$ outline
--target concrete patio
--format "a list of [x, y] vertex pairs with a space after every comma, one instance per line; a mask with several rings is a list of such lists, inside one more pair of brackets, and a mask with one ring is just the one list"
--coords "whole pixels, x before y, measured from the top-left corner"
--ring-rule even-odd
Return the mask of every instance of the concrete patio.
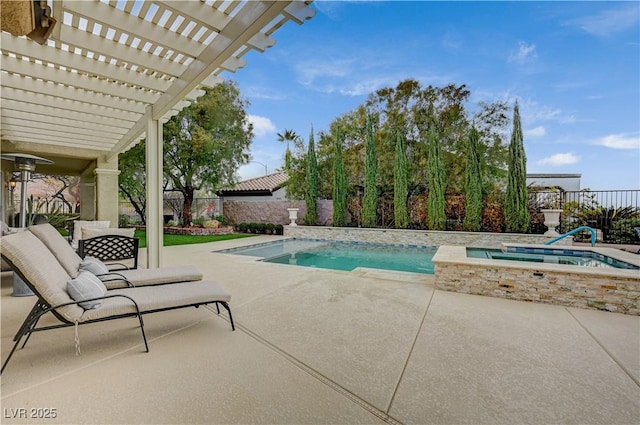
[[[144, 316], [150, 351], [145, 353], [136, 319], [118, 320], [79, 327], [81, 355], [75, 356], [74, 329], [68, 328], [34, 334], [25, 349], [17, 351], [2, 376], [2, 423], [108, 423], [112, 424], [227, 423], [308, 424], [322, 423], [521, 424], [636, 424], [640, 422], [640, 317], [453, 293], [434, 290], [432, 276], [361, 269], [350, 273], [256, 262], [252, 257], [215, 253], [211, 251], [278, 238], [263, 235], [246, 239], [164, 248], [164, 265], [195, 264], [234, 295], [230, 303], [238, 329], [232, 333], [225, 313], [217, 316], [213, 308], [186, 309]], [[32, 297], [11, 297], [11, 274], [2, 273], [2, 359], [7, 358], [15, 332], [36, 299]], [[39, 419], [33, 416], [55, 410], [55, 418]]]

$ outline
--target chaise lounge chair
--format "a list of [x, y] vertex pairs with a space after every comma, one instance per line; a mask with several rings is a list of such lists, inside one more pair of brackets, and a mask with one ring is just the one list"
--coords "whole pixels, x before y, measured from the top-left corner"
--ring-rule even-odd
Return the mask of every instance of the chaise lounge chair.
[[[91, 279], [83, 279], [91, 276], [73, 278], [63, 267], [46, 245], [31, 232], [26, 231], [3, 237], [1, 255], [38, 298], [34, 306], [14, 337], [15, 343], [8, 357], [3, 364], [0, 373], [4, 370], [21, 340], [26, 336], [23, 348], [33, 332], [123, 318], [136, 317], [139, 322], [146, 351], [149, 352], [142, 316], [145, 314], [187, 307], [194, 307], [215, 303], [218, 311], [221, 304], [228, 312], [232, 330], [235, 328], [229, 305], [231, 295], [213, 281], [196, 281], [120, 289], [106, 290], [98, 289], [99, 296], [91, 295], [100, 282], [93, 274]], [[62, 323], [55, 325], [37, 327], [39, 319], [50, 312]], [[76, 292], [76, 285], [85, 285]]]
[[[115, 273], [110, 273], [109, 277], [101, 276], [108, 289], [126, 288], [129, 282], [136, 287], [190, 281], [198, 281], [203, 279], [203, 275], [195, 266], [175, 266], [153, 269], [120, 270]], [[83, 260], [67, 242], [63, 236], [50, 224], [41, 224], [28, 228], [51, 252], [70, 276], [74, 278], [78, 275], [80, 266]]]

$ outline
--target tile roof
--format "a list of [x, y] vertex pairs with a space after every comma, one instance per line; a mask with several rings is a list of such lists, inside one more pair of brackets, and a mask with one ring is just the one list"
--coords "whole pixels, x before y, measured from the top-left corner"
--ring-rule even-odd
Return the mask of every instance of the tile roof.
[[289, 176], [284, 172], [276, 172], [263, 176], [254, 178], [240, 182], [231, 187], [226, 187], [218, 191], [218, 194], [222, 196], [226, 195], [249, 194], [270, 194], [279, 189], [288, 182]]

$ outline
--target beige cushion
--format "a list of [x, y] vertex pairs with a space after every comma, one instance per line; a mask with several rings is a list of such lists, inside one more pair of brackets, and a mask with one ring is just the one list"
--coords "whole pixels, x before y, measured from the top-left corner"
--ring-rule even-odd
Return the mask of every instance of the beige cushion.
[[[124, 295], [133, 299], [138, 305], [141, 312], [146, 312], [201, 303], [214, 301], [229, 302], [232, 296], [214, 281], [199, 281], [197, 282], [185, 282], [166, 285], [110, 290], [108, 295]], [[84, 311], [81, 321], [96, 319], [115, 315], [135, 312], [135, 308], [130, 299], [117, 297], [105, 299], [101, 308], [97, 309]]]
[[[73, 301], [67, 291], [67, 283], [72, 277], [68, 274], [45, 244], [41, 241], [30, 231], [26, 231], [2, 237], [2, 255], [7, 257], [24, 276], [26, 280], [34, 286], [35, 291], [39, 294], [51, 305], [57, 305]], [[68, 321], [73, 322], [79, 319], [84, 311], [79, 305], [70, 305], [55, 310]]]
[[104, 229], [98, 228], [82, 227], [82, 239], [89, 239], [95, 237], [107, 235], [117, 235], [121, 236], [134, 237], [135, 228], [112, 228]]
[[75, 220], [74, 223], [73, 237], [71, 245], [74, 250], [78, 248], [78, 240], [82, 239], [82, 228], [96, 228], [105, 229], [110, 227], [110, 221], [97, 221]]
[[[133, 285], [137, 287], [155, 285], [160, 285], [177, 282], [200, 281], [203, 279], [203, 274], [194, 266], [173, 266], [169, 267], [150, 269], [119, 270], [114, 272], [123, 276], [130, 281]], [[108, 289], [123, 288], [127, 287], [127, 284], [121, 280], [107, 281], [104, 282]], [[102, 280], [110, 279], [116, 275], [104, 276]]]
[[55, 256], [62, 266], [71, 277], [74, 278], [78, 275], [79, 267], [82, 260], [80, 256], [76, 252], [69, 244], [68, 241], [49, 223], [28, 227], [29, 231], [42, 241]]

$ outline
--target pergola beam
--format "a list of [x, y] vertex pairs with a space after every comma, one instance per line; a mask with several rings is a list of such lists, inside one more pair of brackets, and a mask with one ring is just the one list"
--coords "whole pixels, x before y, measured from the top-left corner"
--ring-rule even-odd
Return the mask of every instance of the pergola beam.
[[[149, 90], [160, 92], [164, 92], [170, 85], [170, 81], [157, 78], [134, 71], [121, 66], [117, 67], [68, 51], [60, 49], [43, 49], [38, 52], [37, 58], [43, 62], [66, 67], [64, 68], [77, 70], [79, 74], [86, 74], [130, 85]], [[25, 38], [15, 37], [7, 33], [1, 33], [0, 44], [2, 47], [3, 52], [12, 53], [16, 55], [30, 57], [33, 53], [33, 42]]]
[[188, 56], [197, 56], [205, 46], [202, 44], [181, 36], [170, 30], [129, 14], [124, 15], [115, 8], [101, 3], [82, 1], [74, 1], [72, 2], [65, 2], [65, 10], [67, 10], [108, 27], [117, 28], [144, 41], [148, 41], [154, 44], [160, 45]]
[[10, 57], [3, 58], [3, 68], [5, 71], [33, 78], [45, 80], [51, 83], [61, 84], [67, 86], [74, 86], [75, 88], [97, 93], [107, 94], [111, 96], [143, 103], [152, 103], [159, 98], [160, 93], [146, 91], [105, 80], [87, 77], [88, 76], [43, 65]]

